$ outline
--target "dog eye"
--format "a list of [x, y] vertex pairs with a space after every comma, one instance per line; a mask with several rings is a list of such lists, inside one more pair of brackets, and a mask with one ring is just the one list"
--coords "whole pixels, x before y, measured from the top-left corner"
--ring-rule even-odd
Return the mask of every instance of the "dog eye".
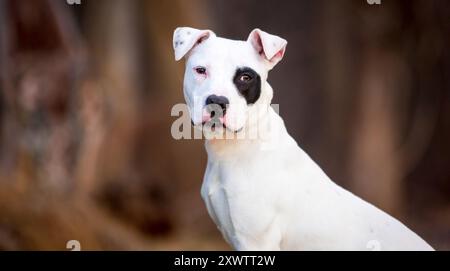
[[247, 74], [244, 74], [240, 76], [239, 80], [242, 82], [247, 82], [251, 80], [252, 78], [251, 76]]
[[197, 73], [202, 75], [206, 74], [206, 68], [202, 67], [196, 67], [195, 70]]

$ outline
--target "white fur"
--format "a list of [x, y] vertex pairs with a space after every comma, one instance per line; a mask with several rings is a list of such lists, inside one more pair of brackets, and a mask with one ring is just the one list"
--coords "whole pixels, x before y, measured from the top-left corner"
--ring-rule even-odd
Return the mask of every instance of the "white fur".
[[[246, 115], [257, 114], [259, 139], [249, 139], [207, 140], [205, 144], [208, 155], [208, 162], [201, 193], [210, 215], [227, 241], [237, 250], [367, 250], [375, 243], [380, 250], [433, 250], [426, 242], [396, 219], [335, 184], [307, 154], [302, 150], [288, 133], [280, 116], [269, 106], [273, 95], [272, 89], [267, 82], [267, 73], [283, 57], [286, 46], [285, 40], [257, 29], [251, 32], [248, 41], [237, 41], [220, 38], [209, 30], [198, 30], [190, 28], [178, 28], [174, 34], [174, 48], [177, 61], [185, 56], [187, 60], [184, 84], [184, 93], [191, 112], [191, 118], [196, 125], [200, 124], [206, 97], [212, 94], [227, 96], [230, 100], [228, 127], [235, 131], [243, 127], [247, 129], [255, 125]], [[254, 105], [247, 105], [244, 98], [240, 96], [232, 82], [233, 73], [239, 66], [248, 66], [259, 73], [262, 80], [262, 95]], [[200, 77], [192, 70], [199, 65], [207, 67], [208, 73], [207, 77]], [[256, 106], [263, 109], [256, 113]]]

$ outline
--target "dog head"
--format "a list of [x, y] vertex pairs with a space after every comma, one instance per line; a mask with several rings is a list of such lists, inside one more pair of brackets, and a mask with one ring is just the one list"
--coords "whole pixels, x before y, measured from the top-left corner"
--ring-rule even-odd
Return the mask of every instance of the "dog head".
[[273, 94], [267, 82], [268, 71], [272, 69], [283, 57], [287, 44], [286, 40], [258, 29], [253, 30], [246, 41], [231, 40], [218, 37], [211, 30], [201, 30], [188, 27], [179, 27], [174, 31], [173, 44], [176, 60], [186, 58], [186, 64], [184, 80], [184, 94], [190, 113], [192, 122], [195, 126], [204, 124], [214, 119], [218, 120], [225, 128], [236, 133], [244, 129], [248, 122], [248, 116], [255, 113], [256, 108], [260, 106], [270, 106]]

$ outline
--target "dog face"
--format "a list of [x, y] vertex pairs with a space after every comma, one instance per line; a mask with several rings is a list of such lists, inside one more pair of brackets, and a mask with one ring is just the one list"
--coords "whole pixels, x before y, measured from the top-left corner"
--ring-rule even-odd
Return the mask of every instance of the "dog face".
[[192, 123], [199, 126], [209, 122], [213, 119], [229, 130], [236, 133], [244, 129], [247, 124], [248, 116], [259, 106], [269, 106], [273, 95], [270, 87], [266, 87], [267, 74], [283, 57], [287, 43], [284, 39], [267, 33], [258, 29], [253, 30], [246, 41], [231, 40], [218, 37], [210, 30], [200, 30], [187, 27], [181, 27], [174, 30], [173, 43], [176, 61], [186, 57], [186, 66], [184, 80], [184, 95], [190, 112]]

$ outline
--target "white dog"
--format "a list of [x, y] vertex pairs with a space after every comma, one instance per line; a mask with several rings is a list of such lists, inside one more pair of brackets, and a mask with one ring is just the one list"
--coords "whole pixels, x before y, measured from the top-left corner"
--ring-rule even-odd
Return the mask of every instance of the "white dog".
[[[229, 244], [236, 250], [367, 250], [371, 248], [386, 250], [432, 250], [431, 246], [396, 219], [335, 184], [307, 154], [302, 150], [288, 133], [282, 120], [270, 105], [274, 93], [267, 81], [268, 73], [283, 57], [287, 44], [286, 40], [257, 29], [253, 30], [246, 41], [231, 40], [218, 37], [210, 30], [200, 30], [181, 26], [175, 30], [173, 40], [176, 61], [185, 57], [186, 63], [184, 82], [184, 95], [189, 108], [193, 126], [202, 127], [214, 118], [216, 124], [209, 131], [214, 134], [226, 132], [236, 136], [229, 139], [208, 139], [205, 144], [208, 155], [208, 162], [201, 193], [210, 215]], [[258, 136], [250, 138], [245, 132], [255, 128]], [[209, 109], [208, 105], [218, 106], [220, 112]]]

